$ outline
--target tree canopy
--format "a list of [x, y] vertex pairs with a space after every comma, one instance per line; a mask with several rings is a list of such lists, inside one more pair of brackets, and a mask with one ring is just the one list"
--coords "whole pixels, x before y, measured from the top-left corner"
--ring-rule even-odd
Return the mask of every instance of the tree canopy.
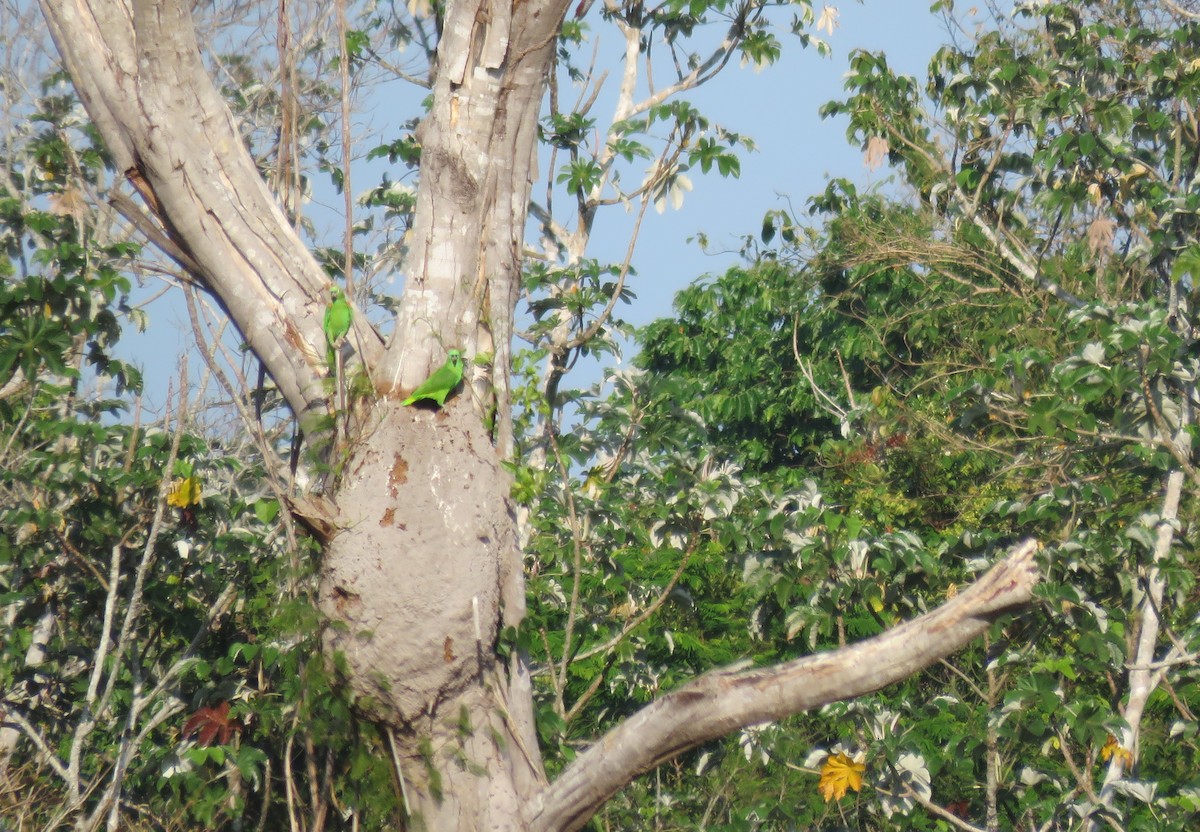
[[[328, 18], [261, 12], [276, 32], [272, 55], [196, 47], [256, 18], [171, 3], [45, 0], [64, 73], [37, 64], [38, 90], [7, 108], [0, 214], [5, 251], [0, 299], [0, 607], [11, 635], [0, 648], [0, 816], [45, 828], [94, 828], [919, 829], [1190, 829], [1200, 808], [1194, 519], [1197, 345], [1200, 8], [1177, 2], [1022, 3], [981, 31], [956, 30], [952, 4], [939, 2], [951, 35], [922, 80], [894, 74], [885, 55], [854, 52], [844, 99], [827, 105], [869, 165], [894, 171], [888, 186], [866, 190], [838, 177], [800, 213], [774, 208], [745, 236], [744, 263], [681, 291], [672, 314], [637, 332], [637, 365], [588, 390], [571, 389], [569, 371], [582, 356], [612, 352], [635, 281], [630, 265], [587, 255], [603, 207], [625, 205], [637, 220], [692, 188], [691, 173], [736, 176], [749, 141], [683, 100], [733, 60], [772, 64], [788, 29], [822, 51], [808, 3], [412, 5], [407, 10], [338, 6]], [[150, 274], [180, 284], [198, 343], [163, 414], [142, 413], [137, 372], [112, 355], [138, 317], [130, 292]], [[395, 166], [356, 206], [347, 130], [354, 87], [414, 82], [429, 98], [370, 154]], [[303, 204], [318, 174], [343, 190], [347, 228], [340, 241], [317, 240]], [[626, 50], [612, 114], [595, 114], [605, 75], [588, 62], [596, 30], [615, 31]], [[442, 402], [402, 403], [448, 355], [466, 358], [467, 373]], [[352, 304], [347, 326], [325, 334], [331, 275]], [[246, 349], [234, 355], [216, 329], [225, 315]], [[531, 192], [538, 146], [549, 170]], [[204, 401], [211, 377], [225, 402]]]

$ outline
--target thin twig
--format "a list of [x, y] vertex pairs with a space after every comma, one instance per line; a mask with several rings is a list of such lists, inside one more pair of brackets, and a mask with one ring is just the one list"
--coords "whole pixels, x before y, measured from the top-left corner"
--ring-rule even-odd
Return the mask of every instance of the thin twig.
[[591, 341], [608, 320], [617, 302], [620, 298], [631, 267], [632, 259], [637, 242], [639, 238], [640, 227], [643, 220], [650, 200], [648, 196], [642, 199], [640, 207], [631, 235], [626, 254], [621, 266], [616, 284], [604, 308], [585, 332], [567, 344], [567, 349], [575, 349]]
[[681, 577], [698, 546], [699, 538], [694, 538], [672, 577], [656, 599], [641, 613], [629, 622], [618, 634], [602, 644], [579, 653], [574, 659], [581, 660], [614, 648], [631, 632], [656, 612], [668, 598]]
[[406, 816], [411, 816], [411, 810], [406, 785], [405, 779], [400, 761], [394, 730], [389, 726], [384, 729], [388, 737], [391, 754], [395, 772], [400, 785], [403, 808]]
[[345, 281], [347, 295], [352, 297], [354, 286], [354, 233], [353, 196], [351, 184], [351, 157], [352, 149], [350, 125], [350, 84], [349, 71], [350, 57], [347, 49], [348, 27], [346, 16], [346, 0], [337, 0], [336, 5], [339, 46], [339, 69], [341, 118], [342, 186], [344, 201], [343, 208], [345, 212], [343, 274]]
[[564, 631], [562, 658], [557, 686], [559, 693], [558, 707], [560, 714], [564, 706], [561, 697], [561, 691], [565, 689], [567, 669], [572, 659], [572, 643], [575, 623], [578, 613], [582, 566], [582, 545], [580, 528], [568, 471], [566, 467], [553, 428], [546, 433], [563, 481], [563, 490], [568, 512], [568, 519], [572, 532], [573, 558], [573, 580], [567, 620]]
[[972, 824], [934, 803], [924, 796], [909, 788], [904, 796], [912, 799], [929, 812], [953, 825], [964, 832], [989, 832]]
[[1146, 371], [1145, 365], [1149, 355], [1149, 346], [1143, 344], [1141, 354], [1141, 365], [1140, 370], [1142, 391], [1145, 405], [1159, 435], [1160, 442], [1168, 451], [1193, 482], [1200, 484], [1200, 473], [1191, 463], [1189, 457], [1175, 442], [1172, 437], [1172, 432], [1154, 398], [1149, 376]]

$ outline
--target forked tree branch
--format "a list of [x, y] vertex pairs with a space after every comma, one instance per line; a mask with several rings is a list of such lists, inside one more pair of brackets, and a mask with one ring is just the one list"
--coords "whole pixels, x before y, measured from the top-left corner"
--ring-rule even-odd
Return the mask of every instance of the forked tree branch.
[[932, 611], [872, 639], [848, 647], [765, 668], [712, 671], [652, 703], [608, 733], [580, 756], [532, 802], [528, 829], [540, 832], [579, 830], [604, 802], [638, 775], [694, 747], [748, 725], [781, 719], [796, 713], [865, 694], [908, 677], [980, 636], [998, 615], [1028, 603], [1039, 577], [1034, 558], [1038, 543], [1027, 539], [964, 592]]
[[[172, 0], [45, 0], [41, 7], [63, 63], [118, 169], [134, 185], [174, 246], [166, 250], [217, 297], [256, 354], [262, 359], [293, 410], [301, 417], [324, 410], [324, 336], [321, 326], [329, 279], [301, 241], [259, 173], [231, 113], [204, 67], [188, 4]], [[368, 362], [383, 349], [381, 339], [358, 315], [353, 323]]]

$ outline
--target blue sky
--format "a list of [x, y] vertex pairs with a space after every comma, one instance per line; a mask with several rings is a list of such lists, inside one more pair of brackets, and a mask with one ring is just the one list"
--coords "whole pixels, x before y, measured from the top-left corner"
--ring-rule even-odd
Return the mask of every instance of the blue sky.
[[[638, 300], [617, 310], [627, 321], [639, 326], [670, 313], [673, 294], [701, 276], [721, 272], [735, 263], [739, 237], [758, 232], [764, 212], [791, 204], [800, 211], [809, 196], [822, 190], [830, 177], [845, 177], [866, 185], [886, 177], [887, 170], [867, 171], [860, 152], [846, 144], [844, 118], [822, 120], [817, 113], [822, 103], [842, 96], [849, 52], [857, 48], [887, 52], [890, 64], [898, 71], [922, 77], [931, 55], [949, 38], [941, 17], [930, 14], [928, 0], [868, 0], [864, 3], [837, 1], [838, 26], [832, 35], [818, 33], [831, 45], [833, 56], [824, 58], [786, 34], [780, 35], [784, 47], [781, 61], [758, 72], [732, 62], [716, 80], [686, 97], [712, 119], [733, 131], [752, 137], [758, 149], [741, 157], [741, 178], [729, 179], [692, 172], [693, 188], [680, 210], [647, 214], [633, 262], [637, 274], [630, 282]], [[179, 354], [191, 347], [191, 336], [181, 299], [176, 294], [149, 306], [150, 324], [146, 334], [126, 333], [121, 352], [144, 368], [146, 375], [146, 404], [151, 413], [161, 408], [169, 380], [175, 376]], [[628, 242], [621, 210], [613, 207], [610, 216], [599, 214], [589, 254], [604, 262], [621, 262]], [[593, 366], [567, 382], [574, 387], [590, 383], [599, 373]], [[701, 233], [709, 238], [709, 254], [689, 239]], [[340, 211], [341, 198], [331, 195], [321, 201]], [[352, 187], [359, 193], [370, 186], [361, 175]], [[328, 221], [339, 227], [342, 219], [333, 215]], [[816, 0], [813, 10], [820, 16], [822, 3]], [[193, 361], [193, 379], [200, 367]]]
[[718, 273], [738, 261], [734, 254], [706, 254], [689, 238], [703, 231], [713, 252], [737, 248], [740, 236], [759, 233], [763, 215], [771, 209], [791, 207], [802, 213], [807, 198], [823, 190], [830, 178], [847, 178], [862, 184], [877, 182], [889, 175], [886, 168], [868, 172], [860, 151], [847, 145], [845, 118], [821, 119], [817, 111], [829, 100], [843, 97], [849, 53], [856, 48], [886, 52], [894, 70], [923, 78], [930, 57], [948, 38], [942, 19], [929, 13], [926, 0], [868, 0], [864, 3], [838, 2], [839, 26], [831, 36], [819, 34], [832, 45], [833, 56], [826, 58], [785, 38], [783, 60], [759, 73], [731, 65], [722, 76], [692, 98], [727, 128], [753, 137], [757, 151], [743, 155], [741, 176], [737, 180], [693, 174], [694, 189], [680, 211], [648, 216], [635, 260], [637, 308], [628, 315], [630, 321], [642, 325], [668, 312], [674, 293], [704, 273]]

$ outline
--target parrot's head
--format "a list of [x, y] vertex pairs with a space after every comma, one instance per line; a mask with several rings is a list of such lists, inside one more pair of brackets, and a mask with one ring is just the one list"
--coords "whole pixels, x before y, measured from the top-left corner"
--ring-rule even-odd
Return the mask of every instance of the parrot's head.
[[342, 295], [342, 291], [338, 285], [334, 284], [330, 286], [330, 294], [331, 300], [335, 301], [339, 299]]
[[453, 365], [457, 365], [461, 363], [461, 351], [456, 349], [452, 349], [447, 352], [448, 361]]

